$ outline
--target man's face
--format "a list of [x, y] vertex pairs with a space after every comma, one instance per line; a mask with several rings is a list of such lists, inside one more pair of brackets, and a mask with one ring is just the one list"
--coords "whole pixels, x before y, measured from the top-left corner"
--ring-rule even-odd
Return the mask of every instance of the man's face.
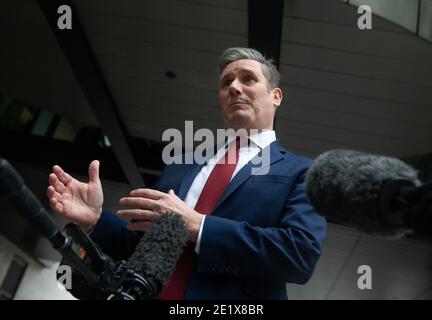
[[242, 128], [249, 129], [273, 129], [273, 120], [276, 109], [280, 104], [282, 99], [282, 91], [278, 88], [270, 90], [265, 77], [262, 71], [261, 65], [258, 61], [246, 59], [242, 59], [233, 62], [227, 65], [220, 76], [220, 82], [219, 97], [226, 129], [230, 128], [237, 130]]

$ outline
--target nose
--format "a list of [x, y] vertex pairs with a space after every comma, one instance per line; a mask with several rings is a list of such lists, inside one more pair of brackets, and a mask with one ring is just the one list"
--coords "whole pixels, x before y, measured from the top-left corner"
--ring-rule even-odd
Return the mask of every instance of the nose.
[[230, 94], [236, 96], [240, 95], [242, 93], [241, 88], [241, 83], [236, 79], [230, 83], [229, 88]]

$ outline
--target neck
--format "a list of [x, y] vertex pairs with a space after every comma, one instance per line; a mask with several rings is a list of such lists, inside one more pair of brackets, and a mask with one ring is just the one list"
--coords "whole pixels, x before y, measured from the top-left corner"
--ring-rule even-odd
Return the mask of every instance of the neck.
[[257, 133], [261, 133], [261, 132], [273, 130], [273, 128], [265, 128], [261, 129], [251, 128], [241, 128], [229, 127], [225, 127], [225, 130], [233, 130], [237, 133], [238, 132], [247, 132], [248, 137], [249, 136]]

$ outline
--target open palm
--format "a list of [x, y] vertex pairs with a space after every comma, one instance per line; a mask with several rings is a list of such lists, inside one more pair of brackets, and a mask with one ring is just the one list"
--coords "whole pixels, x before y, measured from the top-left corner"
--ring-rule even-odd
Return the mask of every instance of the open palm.
[[99, 162], [95, 160], [89, 166], [89, 179], [88, 183], [81, 182], [71, 176], [58, 166], [53, 166], [53, 172], [49, 177], [49, 185], [47, 192], [51, 207], [55, 212], [64, 216], [68, 219], [81, 225], [84, 229], [88, 230], [94, 226], [99, 218], [102, 210], [103, 200], [103, 193], [101, 183], [99, 177]]

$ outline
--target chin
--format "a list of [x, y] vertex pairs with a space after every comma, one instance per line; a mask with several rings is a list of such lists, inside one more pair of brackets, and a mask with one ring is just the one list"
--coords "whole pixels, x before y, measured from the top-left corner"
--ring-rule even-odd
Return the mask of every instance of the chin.
[[247, 129], [251, 128], [252, 124], [252, 123], [250, 120], [250, 119], [242, 117], [243, 118], [233, 118], [228, 122], [227, 123], [227, 128], [231, 128], [237, 131], [237, 130], [242, 129]]

